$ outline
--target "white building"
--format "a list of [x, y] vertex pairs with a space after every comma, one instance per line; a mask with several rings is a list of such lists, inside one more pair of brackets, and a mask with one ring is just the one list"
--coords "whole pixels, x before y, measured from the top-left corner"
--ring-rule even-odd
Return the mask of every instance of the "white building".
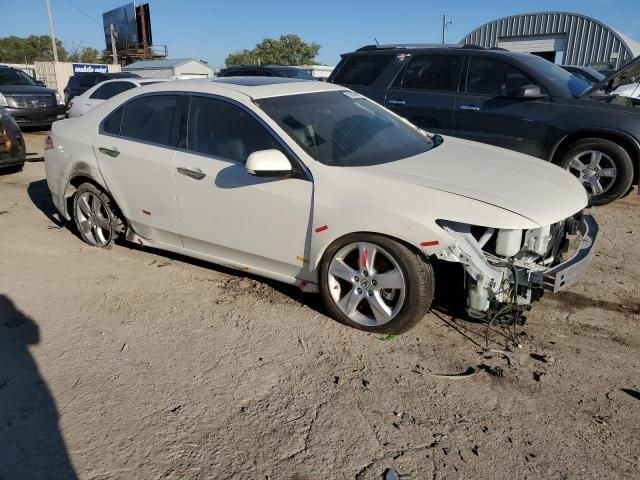
[[322, 80], [326, 80], [329, 76], [335, 67], [331, 66], [323, 65], [301, 65], [303, 66], [296, 67], [306, 71], [314, 77], [314, 78]]
[[191, 59], [164, 59], [162, 60], [157, 60], [141, 61], [133, 63], [122, 68], [123, 71], [131, 72], [147, 78], [174, 78], [178, 79], [201, 78], [210, 78], [214, 76], [214, 70], [207, 65], [197, 60]]

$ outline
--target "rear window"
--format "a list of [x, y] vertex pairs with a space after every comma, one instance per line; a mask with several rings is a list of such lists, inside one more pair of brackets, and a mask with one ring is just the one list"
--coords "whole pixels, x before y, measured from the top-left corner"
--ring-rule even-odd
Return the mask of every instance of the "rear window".
[[362, 86], [370, 86], [380, 75], [393, 58], [393, 55], [353, 55], [347, 59], [333, 80], [333, 82], [341, 85]]

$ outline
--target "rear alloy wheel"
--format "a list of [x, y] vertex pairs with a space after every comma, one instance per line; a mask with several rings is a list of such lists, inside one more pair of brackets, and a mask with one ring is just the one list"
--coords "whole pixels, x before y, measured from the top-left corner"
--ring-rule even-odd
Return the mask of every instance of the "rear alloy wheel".
[[571, 145], [569, 149], [563, 156], [559, 165], [567, 169], [578, 178], [588, 192], [593, 205], [603, 205], [611, 202], [623, 196], [629, 189], [632, 183], [633, 175], [633, 164], [627, 151], [619, 145], [608, 140], [594, 138], [581, 140]]
[[90, 183], [84, 183], [78, 188], [73, 200], [74, 218], [76, 226], [83, 240], [90, 245], [101, 248], [110, 247], [117, 236], [117, 227], [119, 220], [113, 212], [111, 205], [111, 201], [106, 194]]
[[429, 309], [433, 297], [434, 287], [433, 271], [431, 265], [416, 253], [402, 245], [386, 237], [375, 235], [353, 234], [347, 236], [340, 242], [330, 246], [326, 253], [320, 268], [320, 287], [323, 301], [334, 318], [352, 327], [372, 332], [383, 333], [400, 333], [407, 330], [423, 317]]

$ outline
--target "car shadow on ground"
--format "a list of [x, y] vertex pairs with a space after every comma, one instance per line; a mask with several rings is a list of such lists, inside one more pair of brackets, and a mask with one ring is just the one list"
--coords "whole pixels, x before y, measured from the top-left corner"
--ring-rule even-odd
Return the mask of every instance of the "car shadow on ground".
[[65, 226], [65, 222], [61, 218], [54, 205], [51, 199], [51, 195], [46, 180], [43, 179], [31, 182], [27, 188], [27, 192], [33, 204], [52, 222], [59, 227]]
[[54, 400], [29, 351], [29, 347], [39, 343], [39, 328], [33, 320], [16, 308], [10, 298], [0, 293], [0, 479], [5, 480], [33, 478], [74, 480], [77, 476], [68, 455], [59, 427], [59, 417]]

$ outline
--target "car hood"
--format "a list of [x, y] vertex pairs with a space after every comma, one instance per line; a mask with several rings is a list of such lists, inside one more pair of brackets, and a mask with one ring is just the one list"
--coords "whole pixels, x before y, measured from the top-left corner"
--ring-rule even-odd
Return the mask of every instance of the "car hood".
[[566, 170], [542, 160], [508, 150], [474, 142], [446, 137], [444, 142], [439, 146], [423, 154], [398, 161], [371, 167], [371, 172], [395, 180], [455, 194], [489, 204], [517, 214], [542, 226], [552, 224], [579, 212], [588, 204], [587, 193], [578, 180]]
[[44, 94], [46, 93], [51, 94], [55, 93], [53, 91], [45, 87], [40, 86], [24, 85], [0, 85], [0, 93], [3, 93], [4, 95], [19, 94]]
[[640, 56], [639, 56], [618, 70], [614, 72], [588, 90], [583, 95], [583, 97], [591, 95], [600, 91], [603, 91], [608, 94], [613, 92], [626, 81], [631, 78], [640, 75]]

